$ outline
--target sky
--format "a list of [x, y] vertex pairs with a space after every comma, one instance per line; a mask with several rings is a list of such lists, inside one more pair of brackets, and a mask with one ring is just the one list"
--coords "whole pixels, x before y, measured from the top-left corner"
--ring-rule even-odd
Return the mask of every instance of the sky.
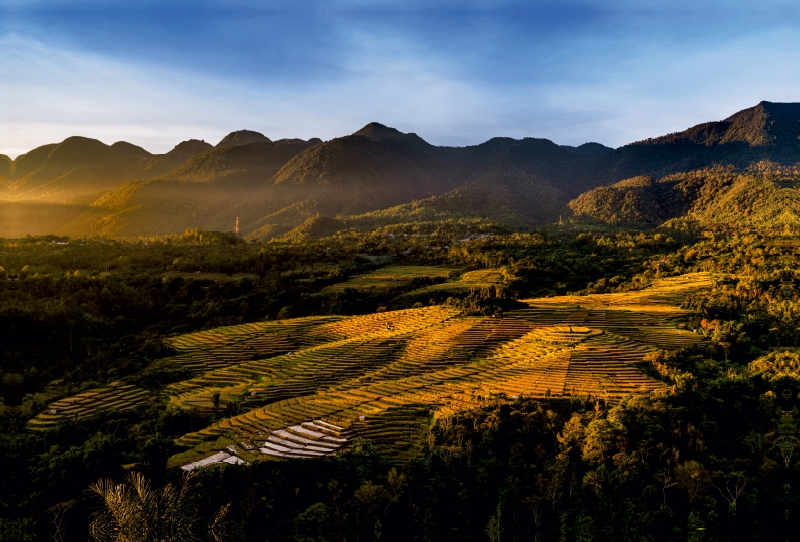
[[109, 143], [123, 139], [153, 152], [165, 152], [184, 139], [196, 138], [215, 143], [232, 130], [255, 129], [273, 139], [292, 137], [329, 139], [351, 133], [373, 120], [419, 136], [436, 145], [471, 145], [497, 136], [546, 138], [561, 144], [577, 145], [592, 140], [612, 147], [685, 129], [701, 122], [721, 119], [761, 101], [800, 101], [800, 6], [790, 1], [587, 0], [583, 1], [425, 0], [246, 0], [208, 1], [0, 0], [0, 153], [14, 157], [38, 146], [79, 134]]

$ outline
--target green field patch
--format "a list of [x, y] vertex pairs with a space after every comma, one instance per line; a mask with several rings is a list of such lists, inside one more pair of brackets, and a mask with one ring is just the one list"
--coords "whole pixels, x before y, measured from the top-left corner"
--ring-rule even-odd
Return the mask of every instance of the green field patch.
[[409, 292], [407, 295], [423, 294], [430, 292], [470, 292], [501, 285], [506, 281], [500, 269], [480, 269], [482, 270], [469, 271], [452, 280], [439, 284], [432, 285]]
[[455, 278], [463, 272], [464, 268], [441, 266], [388, 266], [361, 276], [351, 278], [347, 281], [327, 287], [324, 291], [335, 292], [342, 292], [347, 288], [353, 288], [357, 290], [376, 290], [383, 291], [407, 285], [415, 279], [426, 278]]

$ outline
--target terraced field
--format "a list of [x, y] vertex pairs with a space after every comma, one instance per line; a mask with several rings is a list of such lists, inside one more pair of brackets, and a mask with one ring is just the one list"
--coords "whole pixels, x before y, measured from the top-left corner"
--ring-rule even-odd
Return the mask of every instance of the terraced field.
[[463, 272], [463, 268], [440, 266], [389, 266], [374, 271], [362, 276], [354, 277], [344, 282], [332, 285], [326, 288], [327, 291], [342, 291], [346, 288], [353, 288], [359, 290], [386, 290], [409, 284], [414, 278], [432, 277], [454, 277]]
[[[172, 343], [179, 353], [168, 360], [189, 369], [195, 376], [167, 387], [164, 392], [175, 406], [200, 413], [214, 414], [213, 394], [219, 393], [222, 410], [230, 401], [239, 401], [244, 413], [218, 421], [197, 432], [182, 436], [178, 442], [192, 449], [172, 462], [189, 467], [200, 461], [233, 463], [242, 460], [329, 455], [348, 446], [356, 436], [372, 439], [392, 453], [412, 453], [419, 448], [430, 413], [443, 417], [491, 398], [593, 396], [615, 401], [627, 394], [660, 394], [669, 391], [666, 385], [641, 373], [636, 366], [647, 353], [659, 348], [674, 349], [697, 343], [702, 337], [683, 328], [686, 315], [679, 307], [687, 294], [712, 285], [713, 277], [699, 273], [662, 280], [648, 289], [620, 294], [558, 297], [526, 300], [528, 307], [497, 318], [459, 316], [455, 310], [437, 306], [352, 317], [318, 317], [235, 326], [176, 337]], [[126, 399], [125, 407], [148, 399], [119, 384], [56, 402], [31, 424], [38, 428], [50, 427], [62, 413], [82, 415]]]
[[455, 292], [462, 291], [480, 290], [484, 288], [488, 288], [503, 284], [505, 280], [502, 273], [499, 269], [483, 269], [463, 273], [458, 279], [425, 287], [411, 292], [411, 295], [426, 292], [451, 291]]
[[117, 381], [102, 387], [91, 389], [81, 393], [52, 402], [47, 409], [29, 422], [30, 427], [37, 430], [52, 428], [58, 420], [89, 416], [103, 410], [115, 410], [122, 411], [135, 408], [147, 402], [154, 395], [146, 390], [127, 383]]

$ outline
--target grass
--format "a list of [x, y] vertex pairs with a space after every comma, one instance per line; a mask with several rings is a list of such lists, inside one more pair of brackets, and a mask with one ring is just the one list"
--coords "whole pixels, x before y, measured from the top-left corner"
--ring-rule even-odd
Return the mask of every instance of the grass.
[[[309, 457], [336, 452], [339, 448], [302, 441], [304, 427], [327, 423], [340, 427], [348, 442], [359, 436], [375, 440], [386, 453], [397, 456], [419, 453], [429, 416], [447, 416], [497, 398], [595, 396], [613, 402], [628, 394], [668, 394], [668, 386], [642, 373], [637, 367], [646, 354], [657, 349], [676, 349], [702, 341], [702, 337], [683, 328], [687, 313], [679, 307], [688, 293], [712, 286], [711, 274], [698, 273], [660, 280], [648, 288], [636, 292], [529, 299], [526, 308], [506, 313], [503, 318], [464, 317], [443, 305], [349, 317], [315, 317], [232, 326], [174, 337], [170, 343], [179, 353], [165, 361], [190, 369], [193, 376], [167, 386], [163, 391], [175, 406], [202, 414], [213, 414], [213, 393], [220, 393], [220, 415], [231, 404], [238, 404], [242, 414], [223, 419], [199, 431], [181, 436], [177, 442], [191, 449], [170, 464], [189, 463], [219, 451], [222, 442], [240, 447], [245, 460], [274, 460], [284, 456]], [[50, 427], [59, 416], [87, 415], [102, 408], [130, 408], [151, 396], [122, 381], [57, 401], [30, 424], [39, 429]], [[490, 269], [465, 277], [471, 284], [495, 279]], [[273, 438], [301, 439], [287, 447], [301, 451], [280, 452], [281, 442]], [[256, 453], [260, 445], [271, 452]], [[273, 437], [271, 446], [262, 444]]]

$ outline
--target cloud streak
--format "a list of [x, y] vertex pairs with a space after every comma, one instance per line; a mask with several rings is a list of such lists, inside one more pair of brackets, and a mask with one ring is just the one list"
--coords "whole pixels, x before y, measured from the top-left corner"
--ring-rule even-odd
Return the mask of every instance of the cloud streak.
[[77, 134], [112, 142], [123, 139], [161, 153], [192, 136], [214, 142], [230, 131], [243, 128], [259, 130], [271, 137], [336, 138], [374, 120], [417, 133], [434, 144], [469, 145], [500, 135], [545, 137], [566, 145], [596, 140], [613, 146], [682, 129], [702, 121], [717, 120], [763, 100], [796, 101], [800, 74], [786, 67], [797, 65], [800, 38], [797, 9], [785, 1], [753, 5], [734, 2], [704, 3], [620, 2], [611, 7], [605, 2], [356, 2], [283, 4], [242, 1], [224, 4], [140, 3], [120, 9], [109, 2], [0, 2], [0, 70], [9, 76], [0, 81], [0, 152], [12, 155]]

